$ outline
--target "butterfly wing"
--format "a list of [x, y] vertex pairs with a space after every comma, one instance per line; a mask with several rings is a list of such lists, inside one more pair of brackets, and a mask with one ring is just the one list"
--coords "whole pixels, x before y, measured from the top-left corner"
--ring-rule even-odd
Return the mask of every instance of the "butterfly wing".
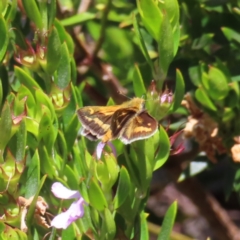
[[80, 130], [80, 134], [85, 137], [92, 141], [97, 141], [98, 139], [96, 135], [97, 134], [93, 134], [88, 130], [86, 128], [82, 127]]
[[110, 128], [112, 132], [112, 138], [118, 138], [120, 133], [125, 127], [128, 122], [137, 114], [136, 110], [132, 108], [122, 108], [124, 109], [120, 109], [115, 112], [112, 117], [111, 124]]
[[137, 140], [144, 139], [148, 138], [155, 134], [158, 128], [158, 122], [151, 116], [146, 112], [148, 111], [143, 111], [136, 115], [127, 122], [125, 126], [121, 131], [119, 134], [119, 139], [125, 144], [129, 144]]
[[101, 138], [109, 129], [111, 124], [111, 119], [115, 111], [120, 107], [116, 106], [102, 107], [97, 107], [93, 106], [95, 107], [84, 107], [77, 110], [77, 114], [82, 126], [81, 135], [85, 136], [91, 140], [96, 138], [97, 139]]

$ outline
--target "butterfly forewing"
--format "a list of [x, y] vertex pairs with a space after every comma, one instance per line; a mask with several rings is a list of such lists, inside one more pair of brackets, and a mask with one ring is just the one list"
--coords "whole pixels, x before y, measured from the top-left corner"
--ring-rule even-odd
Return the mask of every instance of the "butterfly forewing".
[[79, 120], [82, 124], [83, 128], [87, 129], [91, 134], [96, 135], [98, 139], [99, 138], [105, 134], [108, 130], [110, 128], [112, 115], [116, 111], [114, 111], [110, 109], [107, 111], [101, 111], [101, 107], [85, 107], [83, 108], [82, 108], [77, 111]]
[[131, 109], [118, 109], [113, 115], [110, 128], [112, 132], [112, 136], [115, 138], [118, 138], [120, 132], [125, 126], [128, 122], [129, 121], [136, 115], [136, 111]]
[[134, 141], [148, 138], [155, 134], [158, 128], [158, 122], [151, 116], [145, 111], [142, 112], [138, 114], [127, 123], [124, 129], [120, 132], [120, 136], [119, 137], [121, 141], [125, 144], [128, 144]]

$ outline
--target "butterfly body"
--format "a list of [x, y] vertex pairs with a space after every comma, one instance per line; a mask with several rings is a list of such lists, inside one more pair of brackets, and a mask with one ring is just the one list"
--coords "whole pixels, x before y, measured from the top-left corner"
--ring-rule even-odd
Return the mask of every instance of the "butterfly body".
[[155, 134], [158, 128], [158, 122], [150, 115], [148, 113], [144, 107], [144, 99], [140, 98], [133, 98], [133, 99], [120, 105], [99, 107], [97, 106], [89, 106], [81, 108], [77, 111], [78, 117], [82, 125], [81, 134], [85, 136], [91, 140], [96, 140], [100, 139], [102, 142], [107, 142], [117, 138], [119, 138], [124, 144], [128, 144], [134, 141], [142, 139], [146, 139]]

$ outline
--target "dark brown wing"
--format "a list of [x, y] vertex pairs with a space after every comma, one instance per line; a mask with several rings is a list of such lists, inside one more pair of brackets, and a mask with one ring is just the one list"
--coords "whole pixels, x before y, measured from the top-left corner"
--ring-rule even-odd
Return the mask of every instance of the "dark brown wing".
[[85, 128], [82, 127], [80, 131], [81, 135], [87, 138], [92, 141], [94, 141], [98, 140], [97, 136], [96, 135], [91, 133], [90, 131]]
[[[96, 107], [84, 107], [77, 110], [77, 114], [83, 128], [90, 133], [98, 138], [100, 138], [107, 132], [110, 127], [112, 115], [113, 115], [114, 111], [111, 110], [103, 111], [102, 108]], [[81, 132], [84, 133], [84, 131]], [[87, 135], [88, 134], [84, 135], [87, 136]]]
[[136, 110], [129, 108], [124, 108], [116, 111], [113, 115], [111, 120], [111, 124], [110, 128], [112, 132], [112, 135], [113, 139], [118, 137], [123, 128], [125, 128], [126, 124], [137, 114], [136, 111]]
[[122, 130], [119, 134], [119, 138], [124, 144], [128, 144], [137, 140], [145, 139], [150, 137], [155, 134], [158, 128], [158, 122], [151, 116], [146, 112], [148, 111], [143, 111], [134, 117], [130, 119]]

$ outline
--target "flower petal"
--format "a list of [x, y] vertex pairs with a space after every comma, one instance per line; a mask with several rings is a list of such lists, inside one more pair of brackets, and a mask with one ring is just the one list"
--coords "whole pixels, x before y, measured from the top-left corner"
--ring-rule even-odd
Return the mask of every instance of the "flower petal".
[[61, 213], [54, 218], [51, 223], [51, 226], [60, 229], [58, 228], [66, 229], [71, 223], [75, 221], [79, 218], [83, 217], [84, 213], [83, 203], [84, 204], [86, 203], [82, 197], [76, 201], [73, 202], [70, 207], [66, 212]]
[[96, 151], [97, 159], [99, 160], [101, 157], [104, 146], [105, 148], [106, 143], [100, 142], [99, 142], [97, 146]]
[[65, 187], [62, 183], [58, 182], [55, 182], [52, 186], [51, 190], [54, 195], [58, 198], [64, 199], [81, 198], [81, 196], [79, 192], [80, 191], [75, 190], [71, 190]]

